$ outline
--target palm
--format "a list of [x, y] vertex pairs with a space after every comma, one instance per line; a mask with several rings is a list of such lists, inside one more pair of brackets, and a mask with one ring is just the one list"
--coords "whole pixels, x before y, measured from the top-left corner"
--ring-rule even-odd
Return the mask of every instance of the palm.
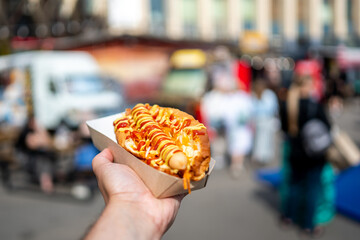
[[[139, 177], [137, 176], [135, 172], [125, 165], [113, 163], [109, 161], [98, 166], [94, 166], [95, 173], [97, 174], [98, 179], [102, 180], [99, 184], [100, 189], [102, 192], [106, 203], [113, 198], [123, 200], [130, 204], [133, 204], [141, 208], [140, 212], [145, 214], [148, 217], [161, 229], [166, 229], [169, 223], [171, 224], [176, 215], [182, 196], [173, 197], [171, 198], [159, 199], [155, 198]], [[100, 173], [102, 176], [98, 176]]]

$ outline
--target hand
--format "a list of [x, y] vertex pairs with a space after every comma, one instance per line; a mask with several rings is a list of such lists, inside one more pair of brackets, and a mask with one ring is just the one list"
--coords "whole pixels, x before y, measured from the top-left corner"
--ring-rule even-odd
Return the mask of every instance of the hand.
[[[113, 157], [109, 149], [105, 149], [93, 159], [93, 170], [98, 180], [98, 184], [106, 204], [106, 208], [111, 208], [113, 212], [117, 210], [126, 216], [128, 223], [124, 224], [130, 224], [134, 231], [140, 231], [145, 234], [146, 232], [149, 238], [160, 238], [171, 225], [175, 218], [182, 199], [185, 195], [181, 195], [169, 198], [161, 199], [156, 199], [134, 171], [126, 165], [118, 164], [113, 162]], [[115, 228], [118, 226], [112, 226]]]

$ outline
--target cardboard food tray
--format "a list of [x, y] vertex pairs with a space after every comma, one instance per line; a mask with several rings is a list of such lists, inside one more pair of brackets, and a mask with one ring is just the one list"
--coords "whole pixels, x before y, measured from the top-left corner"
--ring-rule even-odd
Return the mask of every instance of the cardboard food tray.
[[[179, 194], [189, 192], [183, 188], [183, 180], [179, 178], [172, 176], [157, 170], [141, 161], [119, 145], [116, 140], [116, 137], [114, 132], [113, 121], [121, 114], [117, 114], [106, 117], [92, 120], [86, 122], [90, 132], [93, 143], [100, 151], [106, 148], [110, 149], [114, 157], [114, 161], [117, 163], [125, 164], [132, 168], [144, 182], [146, 186], [150, 189], [154, 196], [158, 198], [163, 198], [173, 196]], [[192, 191], [203, 188], [205, 187], [209, 176], [216, 162], [211, 158], [209, 170], [205, 177], [199, 181], [191, 181], [190, 185]]]

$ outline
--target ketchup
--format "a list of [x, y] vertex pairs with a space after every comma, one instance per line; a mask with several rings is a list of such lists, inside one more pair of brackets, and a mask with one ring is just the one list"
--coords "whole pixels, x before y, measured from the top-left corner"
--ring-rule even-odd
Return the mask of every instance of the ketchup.
[[184, 128], [190, 126], [191, 122], [191, 120], [190, 119], [186, 119], [183, 124], [182, 128]]
[[139, 152], [144, 145], [145, 145], [145, 141], [140, 141], [137, 147], [137, 149]]
[[117, 125], [117, 129], [122, 128], [128, 127], [129, 125], [127, 122], [123, 122]]
[[196, 130], [194, 130], [192, 131], [193, 135], [204, 135], [206, 134], [202, 131]]

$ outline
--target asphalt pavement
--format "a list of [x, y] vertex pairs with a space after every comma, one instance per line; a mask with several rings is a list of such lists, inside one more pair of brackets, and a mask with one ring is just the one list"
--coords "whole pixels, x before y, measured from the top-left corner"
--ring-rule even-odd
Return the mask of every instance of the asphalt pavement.
[[[163, 239], [173, 240], [194, 239], [274, 239], [279, 240], [284, 239], [307, 239], [295, 228], [282, 229], [278, 223], [278, 214], [277, 210], [278, 202], [277, 192], [273, 189], [254, 180], [252, 171], [244, 171], [241, 177], [235, 180], [230, 177], [226, 169], [221, 170], [214, 170], [205, 189], [195, 191], [184, 199], [178, 215], [172, 227], [165, 235]], [[0, 239], [15, 240], [30, 240], [34, 239], [43, 240], [53, 240], [80, 239], [99, 215], [104, 206], [101, 196], [98, 192], [92, 201], [78, 201], [64, 195], [47, 196], [39, 192], [31, 192], [23, 190], [17, 190], [9, 193], [0, 187]], [[326, 229], [324, 236], [318, 239], [336, 240], [357, 239], [360, 234], [360, 224], [338, 214], [334, 220]]]
[[[177, 217], [173, 225], [163, 238], [167, 240], [202, 239], [242, 239], [246, 240], [261, 239], [287, 240], [298, 239], [309, 239], [295, 227], [285, 228], [281, 227], [278, 222], [278, 198], [277, 191], [257, 181], [254, 177], [254, 169], [247, 163], [247, 168], [242, 173], [239, 179], [232, 179], [228, 173], [227, 169], [215, 169], [210, 177], [206, 188], [196, 191], [184, 199]], [[9, 192], [0, 186], [0, 239], [9, 240], [55, 240], [80, 239], [99, 215], [104, 206], [101, 195], [97, 193], [91, 201], [81, 201], [73, 199], [69, 194], [64, 193], [51, 196], [47, 196], [40, 192], [21, 189]], [[360, 224], [344, 216], [337, 214], [333, 221], [328, 225], [323, 236], [317, 239], [335, 240], [339, 239], [346, 240], [360, 239]], [[343, 113], [338, 117], [341, 126], [358, 140], [359, 136], [360, 105], [353, 103], [350, 107], [346, 107]]]

